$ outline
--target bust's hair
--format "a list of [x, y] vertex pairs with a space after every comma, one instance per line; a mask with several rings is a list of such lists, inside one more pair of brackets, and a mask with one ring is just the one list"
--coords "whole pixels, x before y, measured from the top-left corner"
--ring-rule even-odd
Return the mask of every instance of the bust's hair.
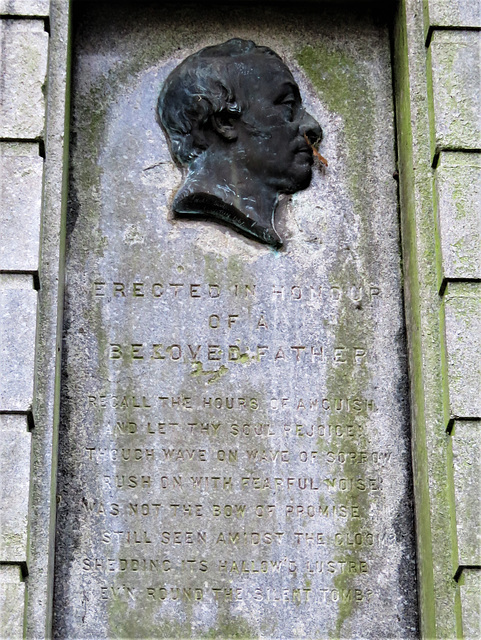
[[236, 38], [221, 44], [207, 47], [188, 57], [172, 71], [165, 81], [158, 99], [158, 113], [161, 124], [169, 140], [171, 153], [175, 161], [182, 166], [187, 165], [205, 149], [205, 140], [202, 134], [212, 115], [225, 112], [234, 117], [240, 115], [245, 108], [246, 97], [241, 85], [245, 77], [248, 58], [257, 54], [267, 55], [282, 60], [275, 52], [266, 47], [257, 46], [254, 42]]

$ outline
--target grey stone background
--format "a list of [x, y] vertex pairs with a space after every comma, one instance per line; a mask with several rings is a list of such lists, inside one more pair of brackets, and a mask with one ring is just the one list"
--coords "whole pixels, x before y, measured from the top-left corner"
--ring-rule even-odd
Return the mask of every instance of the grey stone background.
[[[64, 366], [59, 457], [54, 634], [57, 638], [85, 635], [160, 637], [225, 637], [236, 629], [246, 637], [293, 638], [417, 636], [416, 598], [406, 379], [394, 154], [394, 122], [388, 29], [377, 17], [329, 11], [280, 16], [272, 9], [198, 12], [184, 9], [163, 14], [118, 12], [116, 20], [101, 10], [81, 15], [76, 33], [72, 118], [71, 177], [67, 240]], [[332, 159], [328, 172], [315, 171], [311, 187], [281, 204], [276, 224], [285, 240], [285, 249], [276, 252], [215, 223], [174, 220], [168, 210], [181, 176], [173, 163], [154, 113], [159, 88], [167, 73], [189, 53], [237, 34], [275, 48], [293, 71], [308, 110], [324, 127], [323, 155]], [[297, 438], [283, 433], [283, 424], [353, 424], [363, 435], [354, 437]], [[363, 512], [356, 517], [286, 518], [285, 505], [354, 505]], [[221, 532], [283, 531], [283, 543], [265, 547], [244, 543], [233, 549], [214, 542]], [[143, 560], [165, 558], [173, 565], [168, 574], [108, 570], [105, 563], [128, 557]], [[145, 396], [153, 407], [147, 411], [89, 407], [88, 396]], [[201, 587], [205, 593], [200, 602], [152, 601], [145, 587], [168, 588]], [[309, 574], [306, 563], [364, 561], [370, 569], [365, 575]], [[282, 562], [282, 570], [261, 576], [220, 572], [218, 561], [242, 563]], [[206, 547], [166, 546], [160, 542], [160, 531], [182, 531], [206, 531]], [[257, 398], [258, 410], [203, 408], [203, 398]], [[247, 438], [229, 435], [229, 423], [269, 424], [274, 435]], [[155, 450], [155, 461], [112, 461], [110, 451], [135, 447]], [[104, 477], [150, 474], [149, 488], [106, 487]], [[192, 488], [190, 476], [232, 476], [232, 490]], [[109, 344], [129, 345], [142, 342], [144, 360], [109, 359]], [[262, 491], [240, 485], [241, 476], [283, 477], [285, 486]], [[124, 538], [102, 543], [103, 531], [144, 531], [151, 542], [131, 544]], [[286, 477], [313, 479], [315, 487], [334, 477], [336, 488], [306, 491], [287, 488]], [[206, 459], [173, 463], [164, 458], [163, 449], [204, 450]], [[160, 517], [135, 517], [127, 511], [133, 495], [136, 503], [163, 503]], [[239, 520], [212, 516], [213, 504], [246, 504], [246, 516]], [[289, 462], [251, 461], [246, 453], [253, 449], [288, 452]], [[367, 463], [328, 463], [328, 452], [366, 452]], [[172, 516], [168, 504], [202, 503], [203, 517]], [[294, 409], [300, 398], [328, 398], [332, 408], [314, 411]], [[145, 435], [146, 421], [178, 424], [166, 438]], [[192, 411], [156, 403], [158, 395], [192, 397]], [[242, 588], [243, 599], [233, 602], [213, 599], [212, 588]], [[335, 411], [335, 398], [358, 398], [371, 409]], [[152, 359], [150, 344], [181, 344], [182, 357], [167, 348], [164, 361]], [[188, 422], [222, 422], [220, 434], [189, 432]], [[342, 490], [339, 478], [376, 483], [372, 491]], [[280, 597], [296, 588], [310, 588], [312, 601], [296, 603]], [[128, 419], [138, 422], [138, 434], [112, 434], [112, 425]], [[322, 531], [327, 541], [321, 547], [295, 539], [298, 531], [304, 536]], [[259, 518], [254, 511], [258, 503], [275, 505], [275, 516]], [[238, 463], [216, 460], [217, 450], [238, 451]], [[184, 486], [162, 488], [160, 477], [182, 476]], [[98, 506], [120, 503], [121, 515], [103, 515]], [[363, 537], [356, 550], [335, 543], [350, 536]], [[157, 300], [150, 293], [153, 282], [165, 282], [166, 293]], [[207, 344], [220, 344], [219, 361], [208, 360]], [[271, 409], [271, 398], [290, 397], [288, 408]], [[243, 361], [227, 360], [228, 344], [237, 346]], [[113, 295], [113, 282], [125, 282], [126, 298]], [[143, 282], [144, 297], [131, 297], [132, 282]], [[208, 283], [219, 285], [219, 299], [205, 296]], [[320, 457], [306, 464], [299, 459], [305, 448]], [[188, 283], [199, 283], [199, 299], [188, 296]], [[202, 347], [192, 364], [186, 344]], [[324, 349], [325, 357], [311, 361], [310, 348]], [[298, 363], [290, 345], [306, 345]], [[220, 318], [220, 329], [208, 327], [212, 313]], [[167, 282], [185, 283], [176, 296]], [[227, 314], [236, 314], [236, 326], [227, 327]], [[94, 282], [101, 282], [102, 296], [94, 296]], [[342, 362], [335, 362], [335, 348], [343, 348]], [[257, 290], [255, 296], [243, 292], [244, 283]], [[86, 570], [85, 559], [104, 566]], [[133, 588], [135, 600], [117, 590]], [[202, 560], [210, 565], [205, 573], [196, 568]], [[194, 563], [192, 570], [181, 569], [187, 558]], [[341, 599], [352, 598], [356, 588], [363, 602]], [[262, 316], [270, 328], [256, 328]], [[282, 346], [284, 358], [273, 360]], [[278, 601], [266, 601], [271, 591]], [[265, 356], [255, 353], [261, 343]], [[256, 588], [264, 601], [255, 600]]]

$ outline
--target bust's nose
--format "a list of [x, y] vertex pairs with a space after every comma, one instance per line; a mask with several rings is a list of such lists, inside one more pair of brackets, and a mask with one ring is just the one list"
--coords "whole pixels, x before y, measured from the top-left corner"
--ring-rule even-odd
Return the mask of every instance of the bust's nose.
[[319, 124], [310, 114], [303, 110], [300, 120], [299, 130], [302, 135], [306, 135], [309, 140], [312, 144], [317, 143], [321, 140], [323, 135], [321, 126]]

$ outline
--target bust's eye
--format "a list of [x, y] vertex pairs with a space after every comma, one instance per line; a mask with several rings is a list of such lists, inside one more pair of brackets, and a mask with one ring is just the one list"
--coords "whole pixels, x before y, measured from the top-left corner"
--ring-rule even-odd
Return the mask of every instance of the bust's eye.
[[282, 97], [275, 103], [279, 105], [285, 110], [286, 115], [289, 120], [293, 120], [296, 106], [296, 99], [294, 95], [290, 94]]

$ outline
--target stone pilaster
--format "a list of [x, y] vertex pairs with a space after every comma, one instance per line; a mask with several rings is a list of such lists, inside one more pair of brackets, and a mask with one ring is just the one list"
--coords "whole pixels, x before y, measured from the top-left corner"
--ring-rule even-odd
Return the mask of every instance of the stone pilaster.
[[425, 25], [428, 71], [431, 81], [430, 108], [431, 140], [435, 211], [438, 234], [437, 238], [439, 291], [443, 308], [442, 318], [444, 375], [444, 426], [449, 437], [448, 473], [451, 496], [452, 565], [451, 574], [457, 588], [457, 637], [476, 638], [481, 637], [481, 517], [480, 513], [481, 477], [479, 458], [481, 443], [481, 120], [481, 4], [477, 1], [472, 2], [429, 0], [425, 4]]
[[23, 637], [28, 574], [28, 517], [30, 486], [31, 431], [34, 427], [33, 412], [38, 276], [42, 191], [45, 117], [45, 87], [49, 37], [45, 29], [48, 12], [48, 1], [26, 0], [0, 2], [0, 159], [0, 445], [0, 625], [2, 637], [15, 638]]

